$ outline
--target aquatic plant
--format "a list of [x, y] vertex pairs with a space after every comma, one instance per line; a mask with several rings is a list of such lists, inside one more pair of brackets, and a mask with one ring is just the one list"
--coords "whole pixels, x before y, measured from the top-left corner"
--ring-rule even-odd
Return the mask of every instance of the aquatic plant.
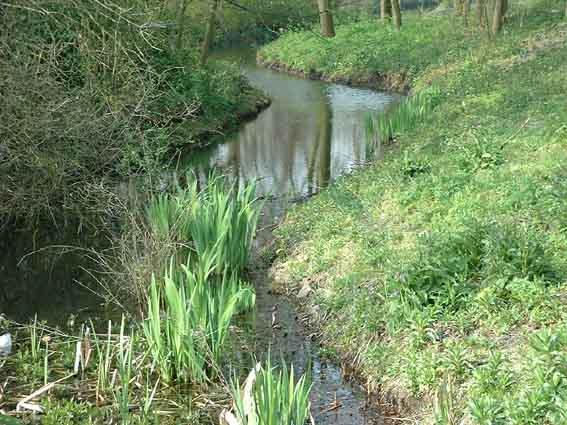
[[264, 365], [258, 364], [245, 381], [242, 391], [238, 378], [232, 381], [232, 393], [234, 400], [236, 418], [241, 425], [304, 425], [310, 416], [310, 406], [309, 395], [312, 387], [304, 375], [297, 379], [292, 365], [289, 369], [284, 361], [279, 368], [273, 366], [269, 358]]
[[441, 95], [440, 89], [436, 86], [431, 86], [407, 98], [403, 101], [394, 109], [390, 112], [367, 116], [365, 122], [367, 152], [374, 153], [379, 143], [387, 143], [391, 141], [398, 135], [412, 129], [421, 121], [439, 104]]
[[178, 224], [178, 220], [183, 216], [183, 211], [178, 201], [178, 197], [173, 197], [167, 193], [161, 193], [155, 195], [150, 199], [146, 208], [146, 213], [147, 219], [151, 232], [160, 239], [166, 240], [178, 233], [176, 230], [176, 224]]
[[365, 159], [368, 161], [375, 158], [380, 153], [381, 147], [381, 140], [378, 136], [379, 132], [377, 131], [375, 118], [370, 114], [366, 114], [364, 119], [365, 139]]
[[127, 336], [125, 333], [125, 320], [123, 316], [120, 330], [120, 334], [117, 357], [117, 369], [120, 380], [120, 385], [118, 389], [115, 389], [114, 394], [117, 402], [122, 425], [128, 425], [130, 422], [130, 408], [129, 408], [131, 397], [131, 380], [133, 376], [133, 353], [135, 349], [135, 335]]
[[[102, 394], [106, 393], [111, 387], [110, 375], [113, 357], [113, 345], [111, 337], [112, 329], [112, 322], [109, 320], [106, 338], [104, 341], [94, 332], [92, 333], [95, 356], [97, 360], [97, 368], [96, 399], [102, 398]], [[95, 329], [94, 323], [90, 322], [91, 329]]]
[[254, 182], [241, 187], [229, 184], [223, 177], [211, 175], [204, 189], [199, 192], [196, 180], [192, 175], [188, 175], [186, 185], [177, 189], [174, 193], [159, 194], [152, 197], [146, 210], [146, 219], [153, 234], [162, 240], [169, 239], [190, 247], [197, 254], [195, 258], [207, 257], [216, 259], [214, 269], [217, 274], [222, 274], [227, 266], [237, 272], [243, 269], [247, 262], [255, 233], [260, 209], [255, 195], [256, 187]]
[[216, 374], [216, 367], [222, 357], [224, 346], [232, 319], [237, 313], [254, 305], [255, 298], [252, 289], [240, 281], [235, 274], [226, 272], [220, 276], [212, 275], [211, 261], [202, 260], [196, 263], [189, 257], [186, 265], [176, 269], [172, 260], [170, 269], [161, 280], [152, 279], [148, 298], [147, 317], [143, 325], [144, 334], [154, 363], [165, 381], [170, 381], [175, 378], [183, 381], [202, 382]]
[[199, 202], [193, 205], [192, 215], [187, 228], [198, 256], [204, 256], [210, 251], [217, 251], [215, 273], [223, 273], [226, 266], [235, 271], [241, 271], [248, 262], [249, 255], [256, 229], [260, 210], [255, 194], [256, 190], [255, 181], [242, 187], [233, 185], [227, 187], [225, 180], [217, 176], [212, 176], [209, 180], [205, 189], [200, 193]]

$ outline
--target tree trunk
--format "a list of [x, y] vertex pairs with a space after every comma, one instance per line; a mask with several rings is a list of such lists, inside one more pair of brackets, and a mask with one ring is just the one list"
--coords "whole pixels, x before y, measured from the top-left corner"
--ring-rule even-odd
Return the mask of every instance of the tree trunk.
[[206, 64], [211, 46], [214, 40], [214, 35], [216, 20], [216, 16], [220, 0], [212, 0], [211, 8], [210, 13], [209, 20], [207, 24], [206, 31], [202, 46], [201, 55], [201, 66]]
[[463, 5], [462, 12], [465, 25], [469, 26], [468, 25], [468, 20], [470, 9], [470, 0], [463, 0]]
[[381, 0], [380, 5], [380, 12], [381, 18], [383, 22], [390, 21], [392, 16], [392, 0]]
[[501, 31], [503, 22], [503, 15], [505, 4], [505, 0], [496, 0], [495, 3], [493, 16], [492, 27], [492, 33], [495, 35]]
[[320, 18], [321, 30], [321, 34], [325, 37], [334, 37], [335, 33], [332, 14], [330, 8], [330, 0], [318, 0], [318, 5]]
[[485, 21], [486, 18], [485, 13], [485, 1], [487, 0], [476, 0], [476, 13], [477, 21], [478, 25], [481, 30], [485, 28]]
[[177, 23], [176, 21], [177, 30], [176, 49], [177, 51], [181, 49], [183, 42], [183, 38], [185, 23], [185, 18], [187, 5], [190, 0], [177, 0]]
[[463, 5], [463, 1], [461, 0], [454, 0], [453, 4], [454, 12], [456, 16], [461, 16], [463, 8], [462, 7]]
[[400, 0], [391, 0], [392, 6], [393, 15], [393, 19], [394, 25], [397, 31], [401, 30], [402, 20], [400, 5]]

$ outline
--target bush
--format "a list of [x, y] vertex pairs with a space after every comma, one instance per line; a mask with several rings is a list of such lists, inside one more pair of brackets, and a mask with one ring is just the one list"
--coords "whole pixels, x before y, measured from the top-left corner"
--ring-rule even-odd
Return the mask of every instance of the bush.
[[249, 89], [236, 67], [221, 65], [203, 69], [197, 65], [196, 46], [187, 45], [179, 51], [171, 51], [167, 31], [154, 24], [168, 18], [168, 11], [157, 1], [128, 0], [124, 2], [76, 0], [31, 0], [25, 9], [9, 4], [3, 6], [0, 22], [4, 30], [0, 36], [0, 71], [4, 77], [0, 83], [2, 99], [0, 118], [4, 124], [0, 130], [0, 222], [15, 219], [32, 221], [47, 217], [57, 221], [68, 212], [78, 217], [107, 210], [112, 201], [111, 182], [117, 175], [159, 170], [179, 146], [202, 140], [208, 133], [233, 121], [243, 93]]

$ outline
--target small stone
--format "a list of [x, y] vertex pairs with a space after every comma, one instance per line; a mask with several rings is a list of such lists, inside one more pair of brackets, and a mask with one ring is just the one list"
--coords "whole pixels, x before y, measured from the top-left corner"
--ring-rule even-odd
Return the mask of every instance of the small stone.
[[312, 291], [312, 290], [310, 286], [311, 285], [305, 284], [300, 290], [297, 295], [298, 298], [304, 298], [308, 296]]

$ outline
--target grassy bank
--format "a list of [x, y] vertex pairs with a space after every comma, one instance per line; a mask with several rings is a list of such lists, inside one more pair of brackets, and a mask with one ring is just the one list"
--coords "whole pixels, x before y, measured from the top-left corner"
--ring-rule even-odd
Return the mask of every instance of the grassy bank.
[[348, 25], [338, 25], [336, 38], [328, 39], [319, 36], [316, 28], [311, 31], [288, 32], [274, 42], [264, 47], [259, 51], [258, 58], [264, 65], [309, 77], [357, 85], [368, 85], [378, 88], [402, 91], [408, 90], [427, 67], [443, 65], [452, 60], [462, 58], [480, 42], [482, 36], [454, 24], [444, 17], [428, 16], [421, 17], [414, 13], [406, 17], [403, 32], [397, 33], [392, 27], [382, 25], [378, 19], [366, 20]]
[[262, 59], [297, 70], [322, 73], [324, 77], [353, 80], [371, 75], [400, 75], [418, 93], [432, 84], [439, 89], [435, 109], [426, 117], [394, 135], [392, 147], [384, 152], [385, 159], [336, 182], [315, 199], [292, 210], [277, 232], [279, 245], [274, 274], [292, 294], [303, 288], [301, 301], [329, 350], [354, 366], [370, 388], [412, 410], [416, 423], [535, 424], [563, 424], [567, 419], [567, 327], [566, 285], [567, 269], [567, 196], [567, 113], [564, 94], [567, 89], [567, 28], [559, 4], [514, 11], [502, 35], [490, 42], [470, 29], [454, 28], [444, 17], [407, 19], [400, 35], [376, 23], [362, 23], [338, 28], [338, 38], [328, 42], [308, 33], [290, 33], [261, 51]]

